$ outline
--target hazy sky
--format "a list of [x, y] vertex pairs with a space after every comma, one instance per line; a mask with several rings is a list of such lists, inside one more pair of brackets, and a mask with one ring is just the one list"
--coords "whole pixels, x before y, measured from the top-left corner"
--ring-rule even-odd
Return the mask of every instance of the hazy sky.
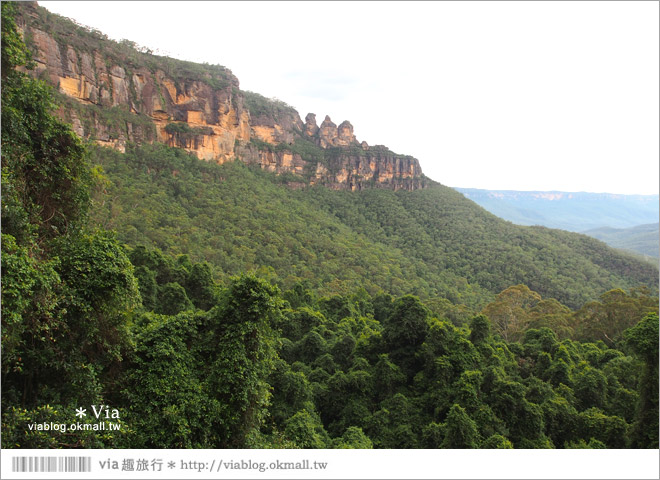
[[113, 39], [128, 38], [159, 53], [183, 59], [227, 66], [239, 79], [242, 88], [280, 99], [295, 107], [303, 119], [308, 112], [316, 113], [319, 124], [327, 113], [336, 124], [349, 119], [359, 141], [385, 145], [396, 152], [417, 157], [426, 175], [448, 186], [496, 189], [549, 190], [657, 194], [659, 189], [659, 2], [120, 2], [41, 2], [43, 7], [100, 30]]

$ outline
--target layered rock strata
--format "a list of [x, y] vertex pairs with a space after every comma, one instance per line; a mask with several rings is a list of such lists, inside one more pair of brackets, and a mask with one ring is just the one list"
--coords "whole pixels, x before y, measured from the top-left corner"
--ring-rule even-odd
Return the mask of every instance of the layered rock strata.
[[[308, 184], [322, 184], [335, 189], [360, 189], [369, 186], [414, 189], [425, 185], [419, 162], [411, 157], [396, 155], [383, 147], [375, 149], [356, 139], [351, 122], [343, 121], [338, 127], [327, 115], [319, 128], [314, 113], [307, 114], [304, 124], [296, 111], [282, 103], [240, 90], [238, 79], [224, 67], [194, 64], [146, 53], [129, 42], [113, 42], [99, 32], [95, 32], [48, 12], [34, 3], [20, 4], [19, 26], [34, 57], [35, 67], [30, 73], [51, 83], [66, 101], [60, 111], [80, 136], [123, 151], [127, 143], [160, 142], [192, 152], [199, 158], [220, 163], [237, 159], [279, 174], [288, 173], [303, 177]], [[312, 143], [324, 151], [322, 162], [296, 152], [295, 143], [301, 139]], [[51, 28], [55, 21], [58, 28]]]

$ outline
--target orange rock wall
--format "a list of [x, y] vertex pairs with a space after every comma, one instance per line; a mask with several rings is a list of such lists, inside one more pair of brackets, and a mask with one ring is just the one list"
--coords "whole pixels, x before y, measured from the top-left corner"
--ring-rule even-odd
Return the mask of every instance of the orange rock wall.
[[[252, 118], [245, 104], [245, 95], [239, 88], [239, 81], [227, 70], [214, 71], [213, 75], [221, 75], [221, 82], [204, 80], [204, 67], [189, 69], [190, 74], [180, 74], [190, 65], [176, 60], [164, 60], [142, 54], [118, 53], [110, 43], [98, 40], [96, 45], [86, 43], [78, 49], [58, 42], [38, 20], [40, 7], [33, 4], [21, 5], [23, 16], [19, 24], [33, 51], [36, 68], [30, 72], [35, 76], [46, 79], [63, 94], [80, 103], [84, 109], [69, 108], [61, 113], [70, 121], [75, 132], [100, 144], [124, 151], [127, 142], [161, 142], [186, 149], [201, 159], [222, 163], [236, 158], [275, 173], [291, 173], [305, 177], [308, 183], [326, 185], [331, 188], [357, 190], [367, 186], [414, 189], [423, 187], [422, 172], [416, 159], [395, 155], [383, 148], [372, 151], [365, 142], [358, 143], [348, 120], [336, 126], [327, 115], [319, 128], [314, 114], [308, 114], [304, 124], [294, 109], [281, 110], [276, 114], [263, 112]], [[292, 145], [301, 135], [331, 153], [323, 163], [308, 163], [299, 155], [281, 148], [261, 150], [249, 141], [254, 138], [273, 146]], [[166, 126], [173, 122], [184, 122], [201, 134], [185, 137], [185, 142], [167, 133]], [[121, 114], [109, 126], [105, 109], [119, 109]]]

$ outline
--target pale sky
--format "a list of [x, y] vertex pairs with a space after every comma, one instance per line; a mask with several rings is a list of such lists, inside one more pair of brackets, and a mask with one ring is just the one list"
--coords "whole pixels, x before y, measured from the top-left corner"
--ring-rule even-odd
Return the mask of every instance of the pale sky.
[[47, 9], [98, 29], [116, 40], [126, 38], [160, 53], [178, 58], [227, 66], [239, 79], [241, 88], [279, 99], [295, 107], [303, 120], [308, 111], [316, 114], [319, 125], [327, 113], [336, 124], [349, 120], [359, 141], [388, 146], [391, 150], [418, 158], [425, 174], [447, 186], [495, 189], [580, 191], [637, 194], [659, 194], [659, 2], [608, 1], [604, 2], [156, 2], [38, 2]]

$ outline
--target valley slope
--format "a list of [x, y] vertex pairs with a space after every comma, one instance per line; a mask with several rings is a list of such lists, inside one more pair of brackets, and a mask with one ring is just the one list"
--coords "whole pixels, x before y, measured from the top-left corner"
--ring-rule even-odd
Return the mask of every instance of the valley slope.
[[612, 247], [636, 252], [645, 256], [650, 257], [657, 261], [659, 254], [660, 225], [657, 223], [652, 223], [626, 228], [618, 228], [604, 227], [585, 231], [584, 233], [605, 242]]
[[413, 191], [380, 189], [365, 189], [359, 192], [337, 191], [318, 186], [291, 189], [288, 178], [235, 162], [219, 165], [199, 160], [180, 150], [157, 144], [131, 147], [124, 153], [98, 147], [93, 157], [106, 173], [108, 182], [103, 192], [97, 192], [94, 220], [104, 227], [117, 230], [121, 240], [131, 245], [144, 244], [174, 254], [189, 254], [195, 261], [207, 260], [217, 267], [217, 274], [224, 277], [249, 269], [268, 273], [286, 289], [300, 282], [324, 295], [343, 294], [363, 287], [372, 295], [382, 290], [397, 295], [412, 293], [427, 298], [441, 297], [478, 310], [508, 286], [524, 283], [545, 297], [553, 297], [575, 309], [609, 289], [645, 286], [656, 292], [657, 267], [616, 251], [588, 236], [540, 227], [521, 227], [497, 218], [450, 188], [431, 181], [426, 188]]

